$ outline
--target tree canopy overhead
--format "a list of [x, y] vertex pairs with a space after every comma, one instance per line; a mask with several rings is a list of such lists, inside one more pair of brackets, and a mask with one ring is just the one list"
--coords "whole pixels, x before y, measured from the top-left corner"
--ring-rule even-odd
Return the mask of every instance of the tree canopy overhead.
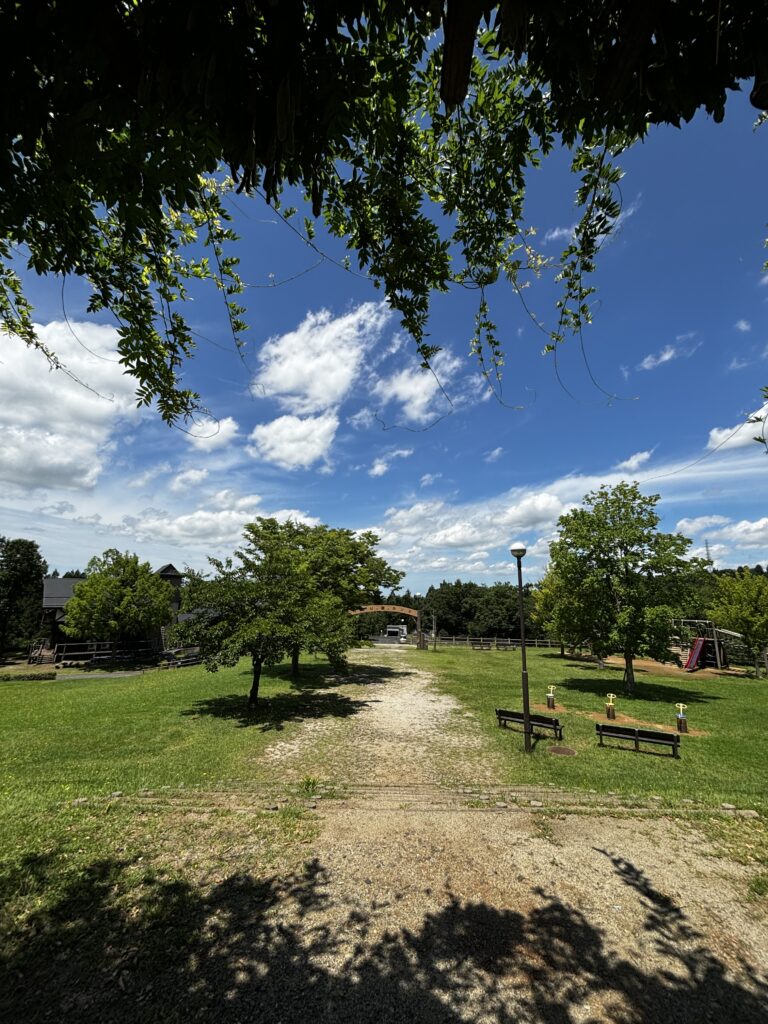
[[[727, 93], [747, 81], [754, 106], [768, 109], [768, 40], [765, 5], [738, 0], [668, 2], [640, 5], [594, 0], [534, 4], [525, 2], [322, 0], [235, 0], [214, 4], [193, 0], [1, 1], [0, 34], [5, 44], [0, 83], [6, 101], [0, 115], [0, 319], [7, 329], [40, 348], [19, 271], [80, 276], [91, 283], [90, 311], [109, 310], [117, 317], [121, 360], [137, 380], [139, 402], [155, 402], [169, 423], [193, 410], [197, 397], [181, 385], [180, 369], [195, 345], [180, 305], [192, 280], [208, 280], [221, 289], [237, 344], [246, 326], [223, 193], [231, 186], [276, 202], [287, 184], [304, 190], [313, 213], [348, 244], [410, 330], [425, 361], [435, 352], [425, 336], [430, 294], [456, 283], [478, 291], [475, 348], [492, 374], [503, 362], [485, 290], [505, 278], [514, 289], [549, 267], [563, 283], [552, 343], [589, 320], [589, 271], [619, 212], [615, 156], [658, 123], [681, 124], [701, 108], [722, 120]], [[525, 217], [526, 172], [560, 142], [571, 149], [583, 218], [557, 262], [536, 252]]]

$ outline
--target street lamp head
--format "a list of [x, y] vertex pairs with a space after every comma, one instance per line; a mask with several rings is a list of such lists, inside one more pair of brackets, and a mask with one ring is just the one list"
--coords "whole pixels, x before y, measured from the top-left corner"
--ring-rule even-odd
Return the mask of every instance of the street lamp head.
[[516, 558], [522, 558], [526, 553], [527, 549], [525, 545], [521, 542], [516, 542], [511, 545], [510, 549], [510, 553]]

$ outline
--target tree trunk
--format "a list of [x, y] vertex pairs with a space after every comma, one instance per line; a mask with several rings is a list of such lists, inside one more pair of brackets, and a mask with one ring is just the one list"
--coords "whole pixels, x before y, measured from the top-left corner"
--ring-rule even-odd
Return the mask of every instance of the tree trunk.
[[262, 658], [252, 657], [252, 667], [253, 671], [252, 684], [249, 696], [249, 706], [256, 706], [258, 698], [261, 670], [262, 670]]
[[624, 654], [625, 662], [625, 684], [626, 692], [631, 695], [634, 691], [635, 679], [634, 673], [633, 658], [633, 653], [626, 650]]
[[292, 677], [297, 677], [299, 674], [299, 669], [300, 647], [296, 645], [292, 648], [291, 655], [291, 673]]
[[560, 656], [561, 658], [565, 658], [565, 646], [563, 642], [561, 640], [560, 645]]

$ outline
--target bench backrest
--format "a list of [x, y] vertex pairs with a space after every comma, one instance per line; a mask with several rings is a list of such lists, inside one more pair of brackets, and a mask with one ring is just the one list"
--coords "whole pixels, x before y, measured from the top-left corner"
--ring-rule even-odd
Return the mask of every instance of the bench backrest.
[[674, 733], [665, 733], [654, 730], [641, 729], [637, 729], [638, 739], [647, 739], [664, 740], [670, 742], [679, 742], [679, 736]]
[[[557, 718], [531, 713], [529, 716], [531, 723], [541, 725], [550, 725], [559, 726], [559, 721]], [[519, 721], [523, 721], [525, 715], [520, 711], [512, 711], [501, 709], [496, 709], [496, 715], [500, 717], [507, 717]]]
[[654, 730], [643, 729], [627, 726], [619, 726], [600, 723], [596, 723], [596, 732], [621, 738], [634, 738], [674, 743], [679, 741], [677, 734], [671, 733], [665, 733]]
[[622, 737], [627, 737], [634, 738], [637, 731], [634, 727], [611, 725], [597, 722], [596, 725], [596, 732]]
[[537, 724], [546, 724], [559, 725], [559, 720], [551, 716], [547, 716], [539, 714], [529, 714], [530, 721]]

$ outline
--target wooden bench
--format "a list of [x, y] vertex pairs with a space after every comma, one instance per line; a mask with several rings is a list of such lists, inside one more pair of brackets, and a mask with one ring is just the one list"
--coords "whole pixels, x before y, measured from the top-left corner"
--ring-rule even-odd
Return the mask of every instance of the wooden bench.
[[511, 643], [497, 642], [494, 648], [498, 651], [508, 651], [513, 652], [517, 649], [517, 645]]
[[491, 643], [473, 642], [471, 646], [473, 650], [484, 650], [491, 651]]
[[[546, 729], [553, 731], [558, 741], [563, 739], [563, 729], [557, 718], [531, 713], [529, 717], [531, 731]], [[496, 715], [499, 726], [506, 726], [510, 723], [517, 725], [524, 726], [524, 717], [523, 712], [511, 711], [503, 709], [496, 709]]]
[[599, 738], [599, 745], [603, 746], [604, 737], [633, 741], [635, 751], [640, 752], [640, 742], [672, 747], [672, 757], [679, 758], [680, 736], [676, 733], [667, 733], [621, 725], [611, 725], [598, 722], [596, 726], [596, 731]]

